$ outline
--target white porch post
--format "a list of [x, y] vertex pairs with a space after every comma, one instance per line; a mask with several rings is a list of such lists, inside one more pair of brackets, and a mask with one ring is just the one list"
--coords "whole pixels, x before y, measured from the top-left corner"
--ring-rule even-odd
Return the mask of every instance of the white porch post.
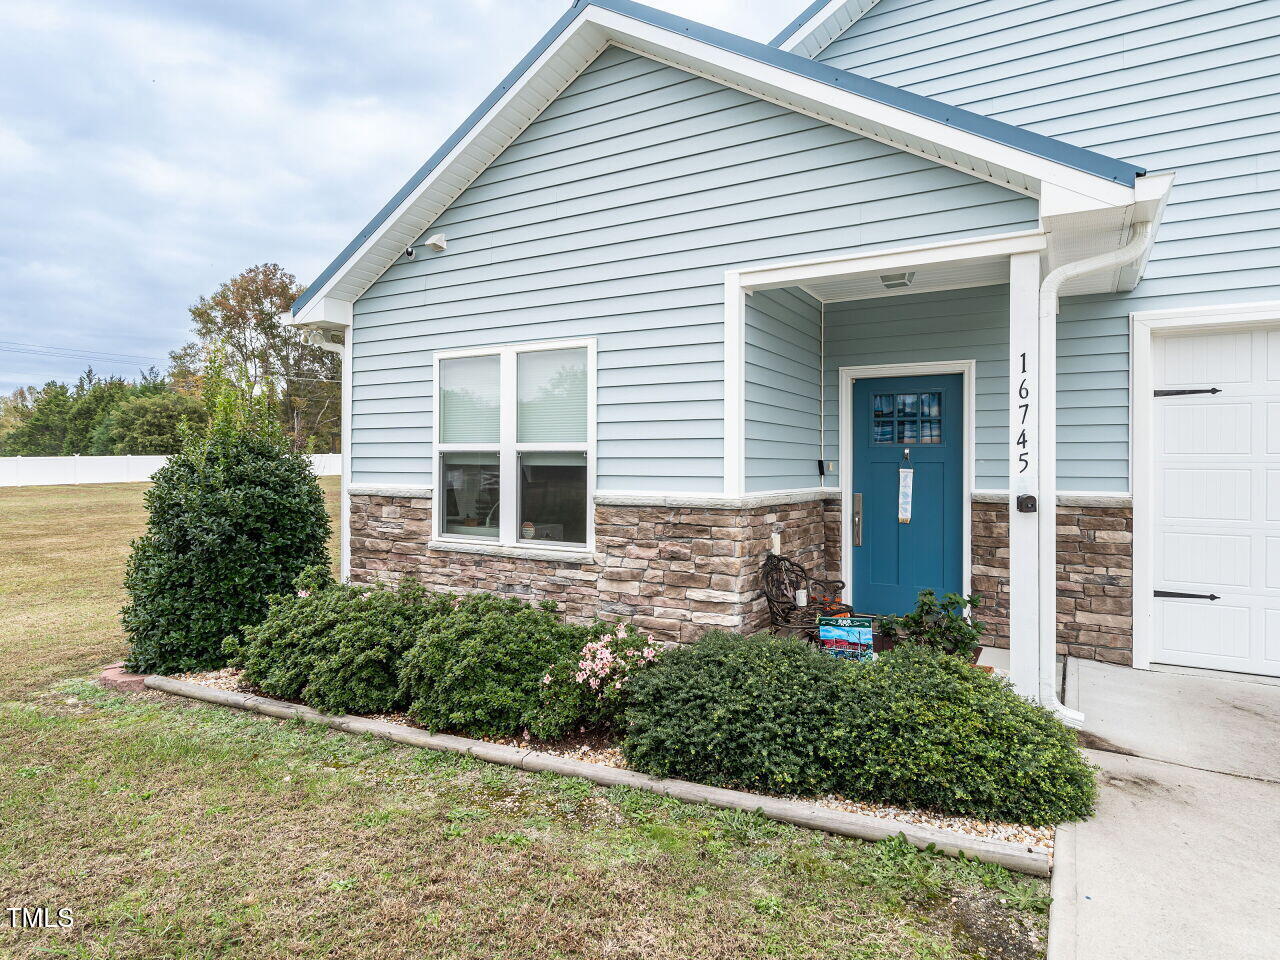
[[724, 364], [724, 391], [723, 492], [726, 497], [742, 497], [745, 486], [745, 378], [746, 368], [745, 351], [746, 293], [739, 272], [728, 271], [725, 282]]
[[[1039, 252], [1016, 253], [1010, 256], [1009, 477], [1010, 678], [1019, 695], [1038, 701], [1041, 669], [1041, 621], [1044, 616], [1056, 630], [1056, 604], [1052, 594], [1056, 563], [1043, 570], [1040, 518], [1045, 514], [1052, 518], [1056, 512], [1052, 475], [1046, 477], [1044, 471], [1053, 469], [1051, 457], [1047, 465], [1041, 455], [1044, 414], [1041, 407], [1047, 407], [1050, 419], [1056, 414], [1054, 402], [1042, 402], [1040, 393], [1041, 359], [1039, 319], [1040, 261]], [[1019, 509], [1019, 498], [1035, 498], [1033, 513], [1029, 502]], [[1042, 582], [1047, 576], [1050, 586], [1047, 607]]]

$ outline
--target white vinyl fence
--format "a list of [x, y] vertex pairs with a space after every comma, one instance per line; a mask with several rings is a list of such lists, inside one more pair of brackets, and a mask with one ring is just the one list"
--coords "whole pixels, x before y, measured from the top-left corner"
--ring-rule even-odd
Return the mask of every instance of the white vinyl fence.
[[[138, 482], [148, 480], [168, 459], [163, 456], [65, 456], [61, 457], [0, 457], [0, 486], [24, 486]], [[341, 474], [341, 454], [336, 454], [310, 455], [314, 472], [319, 476], [336, 476]]]

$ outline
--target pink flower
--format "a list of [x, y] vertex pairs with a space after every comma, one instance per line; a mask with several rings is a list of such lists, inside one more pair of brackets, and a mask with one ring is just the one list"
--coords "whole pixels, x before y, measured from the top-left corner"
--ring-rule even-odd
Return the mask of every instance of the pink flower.
[[300, 598], [306, 598], [310, 596], [310, 591], [304, 590], [299, 590], [296, 595]]
[[541, 680], [542, 685], [548, 685], [552, 682], [552, 678], [550, 674], [546, 674]]

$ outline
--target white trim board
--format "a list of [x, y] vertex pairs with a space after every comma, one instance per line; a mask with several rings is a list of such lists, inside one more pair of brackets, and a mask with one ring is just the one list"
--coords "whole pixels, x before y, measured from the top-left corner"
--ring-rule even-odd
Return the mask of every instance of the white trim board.
[[840, 367], [839, 371], [838, 424], [841, 506], [841, 578], [845, 584], [843, 601], [852, 605], [853, 575], [852, 538], [852, 497], [842, 495], [852, 481], [853, 469], [852, 445], [849, 433], [852, 422], [852, 395], [854, 382], [859, 379], [889, 377], [961, 374], [963, 378], [964, 414], [964, 457], [962, 515], [962, 579], [964, 596], [972, 595], [972, 511], [976, 442], [976, 359]]
[[1153, 631], [1155, 550], [1154, 531], [1154, 399], [1153, 340], [1158, 333], [1179, 330], [1191, 331], [1266, 325], [1280, 322], [1280, 300], [1164, 310], [1140, 311], [1131, 314], [1131, 462], [1133, 523], [1133, 667], [1151, 670], [1154, 647]]

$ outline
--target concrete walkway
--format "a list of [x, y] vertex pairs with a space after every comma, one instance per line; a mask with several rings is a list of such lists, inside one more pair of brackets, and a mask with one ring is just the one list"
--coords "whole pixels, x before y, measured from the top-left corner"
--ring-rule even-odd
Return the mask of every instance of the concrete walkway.
[[1231, 675], [1139, 671], [1087, 661], [1069, 660], [1066, 681], [1067, 703], [1085, 712], [1086, 756], [1100, 768], [1098, 813], [1090, 822], [1062, 827], [1057, 837], [1048, 960], [1264, 960], [1280, 957], [1280, 686]]

